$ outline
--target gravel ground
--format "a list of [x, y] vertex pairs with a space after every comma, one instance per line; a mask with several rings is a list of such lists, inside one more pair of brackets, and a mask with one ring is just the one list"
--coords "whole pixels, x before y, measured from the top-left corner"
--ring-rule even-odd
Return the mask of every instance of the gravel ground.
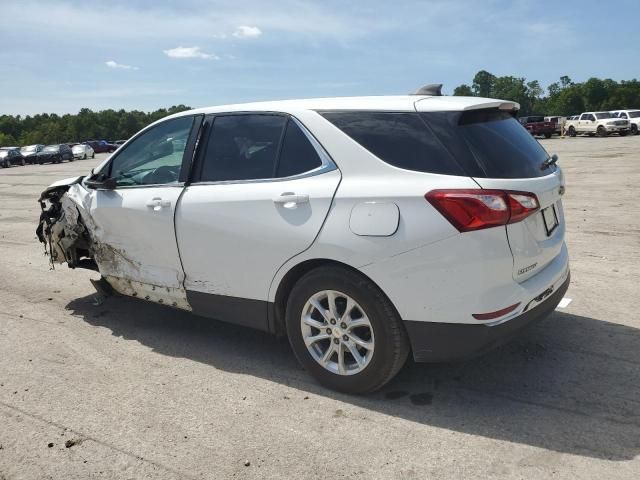
[[36, 200], [43, 187], [58, 179], [85, 173], [102, 159], [52, 165], [16, 167], [0, 171], [0, 338], [0, 479], [179, 478], [445, 478], [575, 478], [638, 479], [640, 475], [640, 320], [636, 304], [640, 297], [640, 242], [638, 192], [640, 181], [640, 138], [632, 137], [553, 139], [541, 141], [550, 152], [559, 154], [567, 179], [565, 203], [572, 271], [571, 303], [505, 347], [467, 363], [443, 365], [407, 365], [396, 379], [380, 393], [365, 397], [341, 395], [318, 387], [297, 364], [286, 342], [261, 333], [122, 297], [112, 297], [97, 306], [89, 280], [95, 273], [59, 267], [52, 271], [34, 234], [39, 209]]

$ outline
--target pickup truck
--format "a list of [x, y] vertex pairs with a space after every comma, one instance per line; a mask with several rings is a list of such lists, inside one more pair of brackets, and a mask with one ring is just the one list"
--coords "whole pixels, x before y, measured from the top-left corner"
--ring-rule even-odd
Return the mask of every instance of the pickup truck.
[[542, 116], [525, 116], [518, 119], [523, 126], [534, 136], [538, 135], [543, 136], [546, 138], [550, 138], [556, 131], [556, 125], [549, 121], [545, 121], [545, 118]]
[[576, 121], [569, 118], [565, 124], [565, 130], [569, 136], [574, 137], [579, 134], [586, 134], [592, 136], [597, 134], [598, 136], [605, 137], [612, 133], [617, 133], [621, 136], [625, 136], [629, 131], [629, 121], [615, 117], [611, 112], [583, 112]]
[[560, 116], [545, 116], [543, 120], [553, 123], [555, 127], [555, 133], [559, 135], [562, 135], [562, 129], [567, 119], [566, 117]]
[[630, 131], [632, 135], [636, 135], [640, 133], [640, 110], [636, 109], [631, 110], [620, 110], [609, 112], [614, 116], [621, 119], [628, 119], [630, 123]]

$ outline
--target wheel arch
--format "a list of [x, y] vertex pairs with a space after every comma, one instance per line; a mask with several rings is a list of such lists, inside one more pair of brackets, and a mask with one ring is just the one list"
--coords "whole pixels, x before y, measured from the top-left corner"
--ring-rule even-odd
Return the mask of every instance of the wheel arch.
[[305, 260], [293, 266], [287, 272], [280, 280], [276, 289], [274, 299], [269, 314], [269, 329], [274, 333], [278, 335], [286, 335], [285, 318], [286, 306], [290, 293], [297, 281], [309, 272], [318, 268], [328, 266], [337, 266], [351, 271], [365, 278], [373, 283], [387, 298], [397, 313], [396, 307], [379, 285], [371, 278], [360, 270], [348, 264], [337, 260], [326, 258], [314, 258]]

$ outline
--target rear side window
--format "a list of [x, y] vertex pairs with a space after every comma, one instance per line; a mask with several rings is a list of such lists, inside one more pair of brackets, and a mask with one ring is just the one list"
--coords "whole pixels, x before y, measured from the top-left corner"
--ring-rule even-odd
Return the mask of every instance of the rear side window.
[[556, 169], [554, 165], [542, 171], [541, 164], [550, 157], [540, 144], [510, 113], [494, 109], [485, 109], [462, 112], [439, 112], [421, 113], [422, 117], [470, 176], [482, 178], [530, 178], [548, 175]]
[[202, 168], [201, 181], [222, 181], [264, 179], [273, 177], [275, 171], [279, 145], [287, 118], [280, 115], [243, 114], [239, 115], [220, 116], [215, 118]]
[[277, 177], [287, 177], [299, 174], [313, 170], [321, 166], [322, 162], [315, 149], [301, 129], [293, 120], [289, 120], [287, 125], [277, 169]]
[[359, 112], [321, 112], [324, 117], [349, 136], [384, 162], [403, 169], [431, 173], [453, 175], [464, 175], [464, 172], [434, 134], [425, 124], [417, 113]]

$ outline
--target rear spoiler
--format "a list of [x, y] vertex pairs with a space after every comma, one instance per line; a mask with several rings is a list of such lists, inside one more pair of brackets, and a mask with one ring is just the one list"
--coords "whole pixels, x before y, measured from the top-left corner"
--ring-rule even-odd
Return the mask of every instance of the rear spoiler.
[[463, 97], [448, 96], [444, 97], [428, 97], [422, 98], [413, 103], [417, 112], [428, 111], [465, 111], [483, 109], [491, 109], [496, 108], [501, 110], [514, 112], [520, 109], [519, 103], [511, 101], [485, 98], [479, 97]]

